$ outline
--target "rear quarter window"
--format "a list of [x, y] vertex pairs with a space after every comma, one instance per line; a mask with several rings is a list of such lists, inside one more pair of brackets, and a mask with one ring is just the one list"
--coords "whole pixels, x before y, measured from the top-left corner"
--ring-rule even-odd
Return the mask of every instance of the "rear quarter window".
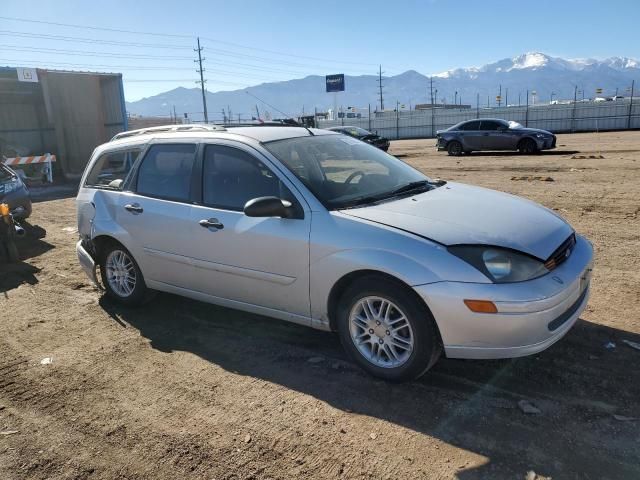
[[86, 187], [113, 189], [120, 190], [135, 161], [144, 148], [141, 146], [132, 147], [132, 148], [103, 153], [94, 164], [85, 182]]

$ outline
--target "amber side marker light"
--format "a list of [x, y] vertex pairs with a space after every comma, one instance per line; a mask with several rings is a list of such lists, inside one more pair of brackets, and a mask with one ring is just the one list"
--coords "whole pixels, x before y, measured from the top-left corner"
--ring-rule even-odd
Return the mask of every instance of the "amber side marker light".
[[497, 313], [498, 311], [496, 306], [493, 302], [485, 300], [473, 300], [465, 299], [464, 302], [467, 307], [472, 311], [478, 313]]
[[10, 211], [9, 208], [8, 204], [0, 204], [0, 216], [8, 216]]

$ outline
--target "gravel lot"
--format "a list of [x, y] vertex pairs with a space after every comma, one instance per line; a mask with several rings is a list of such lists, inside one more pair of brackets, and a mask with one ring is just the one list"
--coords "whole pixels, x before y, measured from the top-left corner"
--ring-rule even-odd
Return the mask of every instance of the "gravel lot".
[[[538, 155], [478, 154], [456, 158], [435, 152], [433, 140], [395, 141], [390, 151], [434, 177], [476, 184], [522, 195], [556, 210], [594, 242], [597, 256], [589, 307], [567, 337], [540, 355], [515, 360], [487, 361], [442, 360], [418, 382], [393, 386], [369, 377], [346, 361], [335, 335], [164, 294], [143, 309], [127, 310], [108, 302], [88, 281], [75, 260], [75, 210], [72, 192], [56, 191], [53, 200], [41, 196], [34, 207], [30, 237], [19, 245], [24, 261], [15, 265], [0, 264], [0, 479], [256, 479], [395, 478], [523, 479], [545, 478], [640, 479], [640, 352], [623, 341], [640, 342], [640, 132], [560, 135], [557, 150]], [[525, 414], [517, 404], [529, 400], [541, 413]], [[571, 158], [601, 153], [604, 159]]]

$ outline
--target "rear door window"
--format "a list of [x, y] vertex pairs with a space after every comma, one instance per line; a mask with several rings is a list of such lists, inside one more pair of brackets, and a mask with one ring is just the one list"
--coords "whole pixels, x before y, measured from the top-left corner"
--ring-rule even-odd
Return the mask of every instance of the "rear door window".
[[111, 152], [103, 153], [97, 160], [87, 178], [85, 183], [85, 187], [102, 188], [120, 190], [135, 161], [143, 149], [142, 145], [130, 148]]
[[196, 144], [158, 144], [150, 147], [141, 164], [138, 173], [136, 190], [138, 194], [156, 198], [185, 202], [189, 201], [191, 192], [192, 175], [195, 158]]
[[478, 121], [472, 121], [461, 125], [460, 129], [465, 131], [480, 130], [480, 122]]

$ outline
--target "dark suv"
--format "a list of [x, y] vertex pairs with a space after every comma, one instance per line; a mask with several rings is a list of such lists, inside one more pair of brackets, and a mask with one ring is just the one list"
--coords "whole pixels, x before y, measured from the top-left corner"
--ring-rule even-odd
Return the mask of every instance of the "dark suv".
[[438, 150], [445, 150], [451, 155], [456, 156], [474, 151], [495, 150], [516, 150], [524, 154], [533, 154], [541, 150], [556, 148], [556, 136], [550, 132], [540, 129], [526, 128], [517, 122], [498, 119], [485, 118], [461, 122], [447, 129], [438, 131], [436, 137]]

